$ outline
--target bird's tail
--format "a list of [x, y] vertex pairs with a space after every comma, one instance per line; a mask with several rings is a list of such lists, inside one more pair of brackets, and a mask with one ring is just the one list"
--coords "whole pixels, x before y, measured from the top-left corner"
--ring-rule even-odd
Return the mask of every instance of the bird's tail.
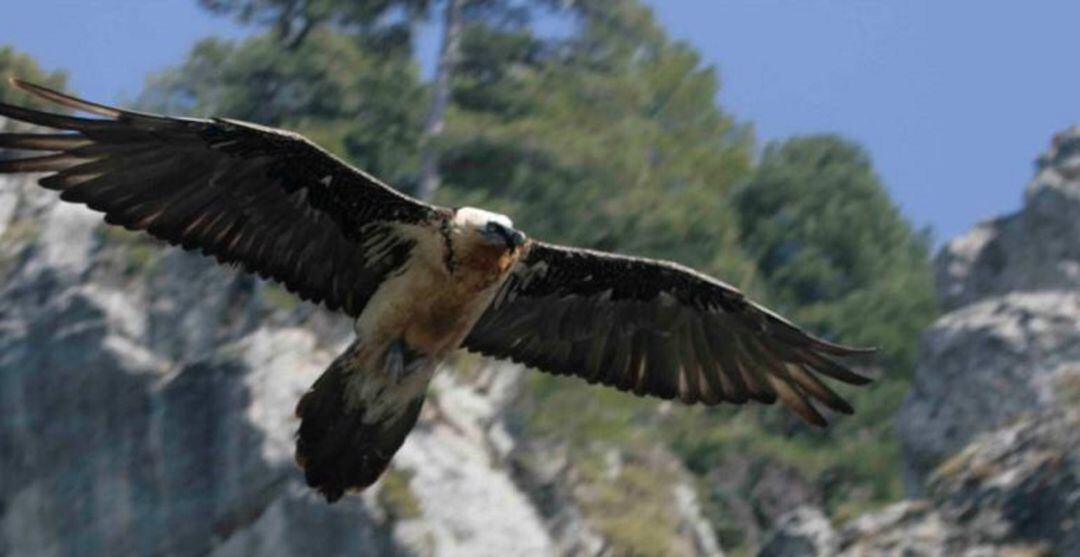
[[[393, 391], [398, 388], [384, 374], [355, 367], [351, 350], [338, 357], [299, 401], [296, 412], [301, 421], [297, 438], [296, 457], [298, 463], [304, 470], [307, 484], [322, 493], [330, 503], [335, 502], [348, 490], [361, 490], [373, 484], [381, 475], [416, 423], [424, 400], [424, 389], [410, 398], [402, 397]], [[400, 401], [390, 405], [387, 411], [387, 402], [396, 399]], [[347, 393], [368, 393], [360, 397]]]

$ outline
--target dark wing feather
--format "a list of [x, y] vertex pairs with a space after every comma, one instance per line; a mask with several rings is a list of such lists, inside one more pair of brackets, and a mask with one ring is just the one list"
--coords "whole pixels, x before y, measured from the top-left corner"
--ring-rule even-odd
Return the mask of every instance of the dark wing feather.
[[170, 243], [216, 257], [220, 262], [242, 265], [247, 271], [278, 281], [302, 298], [356, 316], [385, 276], [405, 264], [414, 242], [401, 233], [403, 224], [436, 225], [445, 212], [405, 196], [329, 154], [297, 134], [233, 120], [174, 118], [123, 110], [92, 103], [13, 79], [13, 85], [65, 107], [103, 117], [94, 119], [42, 112], [0, 103], [0, 116], [66, 132], [0, 134], [0, 148], [40, 154], [0, 160], [0, 173], [49, 172], [40, 182], [41, 186], [61, 192], [61, 198], [104, 213], [106, 222], [147, 232]]
[[870, 381], [830, 358], [873, 352], [834, 344], [814, 337], [769, 310], [745, 298], [736, 288], [677, 264], [533, 242], [464, 343], [468, 349], [495, 357], [508, 359], [558, 375], [578, 375], [592, 383], [600, 383], [638, 394], [712, 405], [723, 402], [742, 403], [751, 398], [769, 404], [779, 399], [809, 423], [824, 425], [825, 420], [810, 401], [815, 399], [836, 412], [851, 413], [852, 407], [816, 376], [821, 374], [856, 386]]

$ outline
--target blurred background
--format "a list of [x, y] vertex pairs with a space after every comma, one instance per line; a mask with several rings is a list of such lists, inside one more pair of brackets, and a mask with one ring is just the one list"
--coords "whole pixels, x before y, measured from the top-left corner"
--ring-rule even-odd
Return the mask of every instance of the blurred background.
[[[513, 0], [42, 0], [8, 5], [0, 22], [0, 76], [15, 75], [96, 100], [178, 115], [220, 115], [293, 129], [401, 189], [443, 204], [485, 206], [505, 213], [535, 238], [680, 261], [721, 277], [820, 335], [848, 344], [880, 346], [870, 388], [844, 390], [859, 411], [817, 431], [778, 407], [688, 407], [646, 400], [461, 354], [440, 374], [419, 425], [380, 484], [331, 507], [308, 491], [292, 461], [294, 402], [351, 337], [351, 324], [267, 284], [147, 238], [103, 227], [97, 216], [19, 178], [0, 181], [0, 555], [954, 555], [1079, 555], [1080, 547], [1080, 145], [1080, 73], [1072, 71], [1080, 6], [1063, 0], [992, 6], [972, 2]], [[41, 106], [4, 86], [0, 100]]]

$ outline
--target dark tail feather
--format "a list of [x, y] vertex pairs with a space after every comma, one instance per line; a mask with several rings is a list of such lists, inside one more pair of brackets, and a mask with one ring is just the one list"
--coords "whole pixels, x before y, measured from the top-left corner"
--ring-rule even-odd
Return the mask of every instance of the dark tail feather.
[[[322, 493], [330, 503], [335, 502], [348, 490], [361, 490], [373, 484], [386, 469], [392, 458], [416, 423], [424, 400], [423, 394], [410, 401], [400, 412], [371, 423], [364, 423], [366, 407], [346, 408], [344, 397], [347, 382], [365, 379], [354, 374], [363, 372], [350, 370], [340, 362], [346, 358], [347, 354], [331, 365], [300, 400], [296, 411], [301, 420], [297, 441], [296, 460], [304, 470], [307, 484]], [[382, 377], [372, 376], [365, 380], [379, 381]]]

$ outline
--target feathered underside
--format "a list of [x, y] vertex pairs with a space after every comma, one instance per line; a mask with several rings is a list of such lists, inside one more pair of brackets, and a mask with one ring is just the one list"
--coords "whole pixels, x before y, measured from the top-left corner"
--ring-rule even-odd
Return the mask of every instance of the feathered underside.
[[769, 404], [779, 399], [809, 423], [825, 426], [825, 419], [809, 400], [818, 400], [833, 411], [850, 414], [854, 409], [817, 376], [824, 376], [857, 386], [870, 381], [832, 358], [867, 354], [874, 351], [843, 346], [818, 339], [767, 309], [745, 298], [737, 289], [677, 264], [534, 242], [463, 345], [468, 349], [498, 358], [505, 358], [557, 375], [570, 375], [638, 394], [710, 405], [755, 400]]
[[104, 213], [107, 223], [147, 232], [167, 242], [204, 253], [280, 283], [304, 299], [325, 304], [329, 308], [357, 317], [383, 278], [406, 262], [415, 242], [401, 233], [402, 224], [431, 223], [443, 215], [438, 209], [405, 196], [339, 160], [302, 137], [292, 133], [233, 120], [175, 118], [123, 110], [86, 101], [13, 79], [13, 85], [62, 107], [99, 116], [94, 119], [38, 111], [0, 103], [0, 114], [13, 120], [58, 130], [62, 133], [0, 133], [0, 148], [21, 151], [25, 156], [0, 160], [0, 173], [47, 173], [39, 185], [60, 192], [60, 198]]

